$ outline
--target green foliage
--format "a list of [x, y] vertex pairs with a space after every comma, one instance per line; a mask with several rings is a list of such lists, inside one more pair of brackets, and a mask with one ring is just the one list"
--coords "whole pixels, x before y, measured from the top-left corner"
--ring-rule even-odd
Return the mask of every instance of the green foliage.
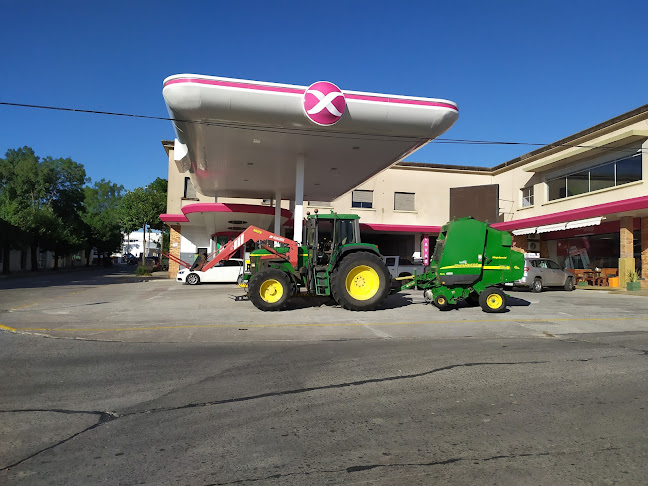
[[151, 269], [145, 265], [138, 265], [135, 270], [135, 275], [140, 276], [148, 276], [152, 275], [151, 273]]
[[123, 231], [129, 233], [138, 229], [148, 226], [154, 229], [162, 230], [165, 226], [159, 218], [159, 215], [165, 212], [166, 208], [167, 188], [167, 181], [158, 177], [157, 179], [147, 186], [143, 188], [137, 188], [129, 192], [123, 197], [120, 207], [120, 215]]
[[41, 160], [30, 147], [8, 150], [4, 159], [0, 159], [0, 218], [17, 228], [26, 236], [32, 249], [32, 261], [36, 261], [36, 247], [53, 250], [58, 254], [63, 254], [81, 247], [83, 241], [82, 230], [83, 224], [80, 215], [84, 196], [82, 187], [86, 179], [85, 169], [79, 164], [68, 158], [57, 158], [47, 157]]
[[142, 227], [169, 231], [158, 217], [166, 210], [167, 180], [158, 178], [147, 186], [125, 193], [123, 186], [102, 179], [91, 184], [82, 165], [68, 158], [38, 157], [30, 147], [8, 150], [4, 159], [0, 158], [0, 243], [2, 251], [6, 253], [12, 248], [32, 247], [32, 261], [36, 261], [36, 247], [52, 250], [59, 256], [85, 247], [88, 251], [95, 247], [99, 253], [110, 253], [119, 248], [122, 241], [122, 232], [130, 232]]
[[637, 282], [638, 280], [638, 273], [632, 270], [628, 270], [626, 275], [627, 279], [627, 282]]
[[82, 216], [86, 232], [86, 245], [88, 249], [96, 248], [98, 253], [112, 253], [121, 247], [122, 239], [120, 208], [121, 202], [124, 195], [124, 187], [120, 185], [102, 179], [84, 187], [84, 212]]

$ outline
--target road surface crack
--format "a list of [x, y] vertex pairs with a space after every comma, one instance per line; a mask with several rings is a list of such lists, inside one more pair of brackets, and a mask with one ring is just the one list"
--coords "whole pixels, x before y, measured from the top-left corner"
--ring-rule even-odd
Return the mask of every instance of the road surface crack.
[[594, 341], [583, 339], [567, 338], [569, 339], [560, 339], [560, 341], [568, 343], [583, 343], [620, 349], [637, 353], [640, 355], [648, 356], [648, 350], [635, 348], [627, 346], [620, 344], [609, 343], [597, 341]]
[[99, 420], [94, 424], [52, 445], [38, 451], [23, 459], [1, 469], [0, 471], [5, 471], [47, 451], [55, 448], [75, 438], [108, 422], [124, 417], [163, 412], [183, 410], [194, 408], [244, 402], [266, 398], [279, 397], [333, 389], [337, 389], [403, 380], [413, 379], [427, 376], [437, 373], [456, 369], [483, 366], [513, 366], [533, 364], [545, 364], [549, 361], [522, 361], [520, 362], [476, 362], [450, 365], [422, 372], [403, 375], [390, 376], [381, 378], [376, 378], [289, 390], [270, 392], [247, 396], [199, 403], [194, 403], [173, 407], [169, 407], [119, 414], [113, 412], [97, 411], [83, 411], [60, 409], [36, 409], [0, 410], [0, 413], [14, 413], [47, 412], [70, 414], [93, 414], [99, 416]]
[[[543, 452], [497, 455], [483, 458], [465, 457], [458, 457], [435, 461], [423, 462], [385, 463], [350, 466], [342, 469], [334, 470], [318, 470], [299, 472], [279, 473], [265, 477], [253, 478], [247, 478], [223, 482], [206, 484], [202, 486], [224, 486], [249, 482], [255, 482], [268, 480], [285, 478], [289, 476], [302, 475], [309, 476], [309, 475], [333, 473], [346, 473], [351, 474], [379, 468], [431, 467], [448, 465], [466, 461], [473, 463], [485, 462], [504, 459], [512, 459], [532, 457], [557, 456], [576, 453], [581, 451], [556, 451], [554, 452]], [[602, 452], [620, 450], [620, 448], [614, 447], [609, 447], [598, 450], [597, 452]]]
[[318, 386], [281, 391], [269, 392], [241, 397], [197, 403], [193, 403], [174, 407], [167, 407], [127, 413], [122, 416], [181, 410], [191, 408], [201, 407], [244, 402], [266, 398], [278, 397], [327, 390], [381, 383], [418, 378], [445, 371], [449, 371], [457, 368], [483, 366], [510, 366], [534, 364], [545, 364], [549, 361], [523, 361], [521, 362], [479, 362], [450, 365], [443, 367], [418, 373], [409, 374], [367, 379], [363, 380]]
[[113, 412], [95, 411], [82, 411], [59, 409], [22, 409], [20, 410], [0, 410], [0, 413], [19, 413], [42, 412], [69, 414], [85, 414], [98, 415], [98, 421], [94, 424], [61, 440], [54, 444], [44, 448], [10, 465], [3, 467], [0, 471], [6, 471], [23, 463], [49, 450], [51, 450], [71, 440], [76, 437], [115, 419], [119, 418], [119, 416]]

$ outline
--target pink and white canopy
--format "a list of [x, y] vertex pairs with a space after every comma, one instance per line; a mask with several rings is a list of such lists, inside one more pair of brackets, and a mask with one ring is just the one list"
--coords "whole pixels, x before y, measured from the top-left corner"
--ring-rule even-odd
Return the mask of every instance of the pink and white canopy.
[[[456, 103], [438, 99], [370, 93], [345, 90], [327, 82], [317, 82], [309, 87], [188, 74], [170, 76], [164, 82], [163, 95], [176, 130], [175, 158], [180, 167], [191, 172], [193, 181], [200, 192], [208, 196], [270, 198], [279, 193], [284, 200], [302, 196], [307, 200], [329, 201], [343, 194], [445, 132], [459, 118]], [[299, 164], [303, 164], [303, 195], [296, 185], [296, 170], [299, 178]]]

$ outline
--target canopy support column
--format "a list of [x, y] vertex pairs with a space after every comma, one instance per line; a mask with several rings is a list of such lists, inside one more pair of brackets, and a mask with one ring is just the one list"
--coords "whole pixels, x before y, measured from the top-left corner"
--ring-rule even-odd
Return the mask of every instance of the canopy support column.
[[[274, 203], [275, 207], [274, 220], [274, 233], [281, 236], [281, 191], [276, 190], [275, 194]], [[275, 246], [279, 245], [275, 241]]]
[[293, 239], [301, 245], [302, 241], [303, 221], [303, 203], [304, 181], [304, 173], [305, 159], [304, 155], [301, 154], [297, 156], [296, 171], [295, 200], [294, 223], [294, 234]]

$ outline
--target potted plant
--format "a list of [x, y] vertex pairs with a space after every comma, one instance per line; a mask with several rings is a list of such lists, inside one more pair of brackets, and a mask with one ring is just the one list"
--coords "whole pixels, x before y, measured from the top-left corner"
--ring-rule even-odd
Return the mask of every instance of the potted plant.
[[629, 270], [627, 273], [627, 281], [626, 286], [628, 291], [637, 291], [641, 289], [640, 283], [638, 279], [638, 275], [636, 271]]

